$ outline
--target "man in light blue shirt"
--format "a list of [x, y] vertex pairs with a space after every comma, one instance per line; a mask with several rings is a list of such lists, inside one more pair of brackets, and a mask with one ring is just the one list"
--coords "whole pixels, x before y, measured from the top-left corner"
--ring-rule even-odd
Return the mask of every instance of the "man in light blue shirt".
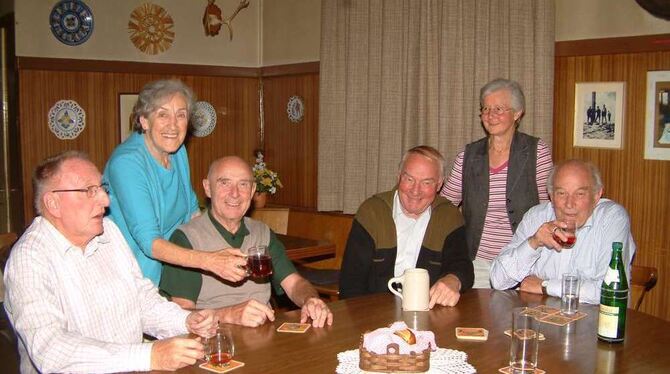
[[[613, 241], [623, 243], [623, 253], [627, 276], [630, 281], [630, 267], [636, 248], [630, 230], [629, 216], [622, 206], [608, 199], [601, 199], [603, 188], [600, 172], [593, 164], [580, 160], [567, 160], [557, 165], [549, 175], [547, 187], [552, 201], [537, 205], [527, 212], [510, 242], [493, 262], [490, 275], [494, 289], [510, 289], [520, 283], [520, 291], [561, 297], [561, 278], [564, 273], [577, 273], [581, 280], [580, 301], [595, 304], [600, 302], [600, 286], [610, 262]], [[565, 239], [565, 234], [559, 229], [566, 228], [568, 219], [576, 221], [576, 242], [572, 248], [565, 248], [554, 238], [554, 234]]]

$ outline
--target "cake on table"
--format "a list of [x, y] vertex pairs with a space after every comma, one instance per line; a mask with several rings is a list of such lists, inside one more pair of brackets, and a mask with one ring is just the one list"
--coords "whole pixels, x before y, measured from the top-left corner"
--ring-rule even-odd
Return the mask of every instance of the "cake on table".
[[380, 328], [362, 335], [359, 348], [359, 366], [361, 370], [372, 372], [395, 373], [420, 373], [428, 371], [430, 366], [430, 352], [437, 349], [433, 331], [419, 331], [411, 329], [403, 322], [395, 322], [388, 327]]

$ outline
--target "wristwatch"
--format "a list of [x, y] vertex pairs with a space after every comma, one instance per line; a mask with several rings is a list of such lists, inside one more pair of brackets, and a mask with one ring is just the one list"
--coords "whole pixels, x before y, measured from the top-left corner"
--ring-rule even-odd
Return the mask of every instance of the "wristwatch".
[[542, 293], [543, 295], [547, 295], [547, 287], [549, 283], [548, 280], [543, 280], [541, 283], [541, 287]]

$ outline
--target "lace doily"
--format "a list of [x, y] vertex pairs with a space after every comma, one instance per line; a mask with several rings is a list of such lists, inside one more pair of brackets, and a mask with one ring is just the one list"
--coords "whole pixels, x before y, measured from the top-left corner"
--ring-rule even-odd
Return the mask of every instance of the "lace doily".
[[[442, 348], [438, 348], [435, 352], [431, 352], [430, 361], [430, 368], [428, 374], [446, 373], [461, 374], [465, 374], [476, 373], [475, 368], [467, 362], [467, 354], [463, 352], [455, 350]], [[338, 353], [338, 365], [336, 369], [336, 373], [341, 374], [356, 374], [363, 373], [359, 367], [359, 350], [355, 349]]]

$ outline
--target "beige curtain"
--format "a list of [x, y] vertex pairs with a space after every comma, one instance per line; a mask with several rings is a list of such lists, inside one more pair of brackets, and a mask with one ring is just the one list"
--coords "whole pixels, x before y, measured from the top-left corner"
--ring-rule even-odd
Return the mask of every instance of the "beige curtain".
[[427, 144], [438, 148], [448, 160], [446, 174], [457, 154], [468, 143], [485, 135], [478, 116], [480, 87], [491, 79], [503, 77], [520, 81], [526, 96], [526, 111], [520, 130], [538, 136], [551, 145], [552, 123], [554, 40], [554, 0], [322, 0], [320, 84], [318, 210], [339, 210], [353, 214], [361, 202], [372, 194], [392, 188], [395, 184], [398, 165], [404, 150], [416, 145]]

